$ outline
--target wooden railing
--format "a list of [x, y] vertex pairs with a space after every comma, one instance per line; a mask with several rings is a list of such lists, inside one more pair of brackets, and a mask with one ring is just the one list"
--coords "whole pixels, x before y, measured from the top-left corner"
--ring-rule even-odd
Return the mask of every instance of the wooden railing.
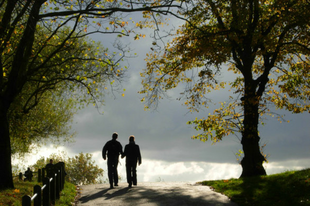
[[60, 192], [64, 189], [65, 177], [65, 165], [63, 162], [59, 162], [53, 166], [53, 171], [52, 175], [49, 175], [52, 177], [45, 177], [46, 173], [46, 172], [45, 168], [39, 169], [38, 172], [38, 182], [44, 181], [43, 182], [43, 186], [37, 185], [34, 186], [34, 192], [33, 196], [25, 195], [22, 198], [22, 206], [31, 206], [31, 205], [33, 201], [33, 206], [50, 206], [52, 202], [54, 204], [56, 200], [60, 198]]

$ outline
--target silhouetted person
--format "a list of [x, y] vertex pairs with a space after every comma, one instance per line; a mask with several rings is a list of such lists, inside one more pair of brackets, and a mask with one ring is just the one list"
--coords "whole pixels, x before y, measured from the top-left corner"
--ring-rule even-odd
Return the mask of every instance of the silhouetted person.
[[23, 180], [26, 181], [32, 181], [33, 174], [29, 167], [28, 167], [24, 174], [24, 176], [27, 177]]
[[50, 177], [54, 177], [54, 168], [53, 161], [51, 158], [50, 161], [46, 166], [45, 168], [47, 176], [47, 177], [52, 178]]
[[102, 156], [105, 161], [106, 159], [106, 155], [108, 158], [107, 162], [108, 170], [108, 175], [110, 186], [110, 188], [113, 188], [113, 183], [114, 181], [114, 186], [118, 186], [118, 173], [117, 168], [119, 159], [119, 155], [122, 155], [123, 153], [122, 146], [116, 139], [118, 138], [118, 134], [117, 133], [113, 133], [112, 138], [112, 140], [108, 141], [104, 146], [102, 150]]
[[124, 155], [123, 153], [122, 158], [126, 156], [126, 171], [127, 177], [128, 187], [132, 187], [132, 183], [134, 185], [137, 185], [137, 175], [136, 171], [137, 163], [139, 163], [139, 165], [142, 163], [140, 149], [138, 145], [136, 144], [135, 143], [135, 138], [132, 134], [129, 138], [129, 144], [126, 145], [124, 151]]

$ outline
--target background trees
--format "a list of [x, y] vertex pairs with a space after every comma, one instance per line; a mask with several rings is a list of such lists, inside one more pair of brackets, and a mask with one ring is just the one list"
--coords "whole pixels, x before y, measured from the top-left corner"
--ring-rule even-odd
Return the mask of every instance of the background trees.
[[66, 180], [76, 185], [81, 184], [86, 185], [84, 184], [89, 184], [102, 183], [103, 172], [105, 172], [99, 166], [95, 164], [95, 162], [92, 158], [92, 154], [86, 153], [87, 154], [81, 153], [78, 154], [73, 157], [68, 157], [64, 154], [63, 153], [59, 154], [52, 154], [49, 158], [45, 158], [43, 157], [38, 160], [37, 161], [34, 165], [30, 166], [34, 171], [36, 171], [45, 167], [47, 163], [49, 163], [52, 158], [55, 165], [58, 162], [64, 162], [65, 164]]
[[[306, 9], [310, 6], [308, 1], [300, 1], [276, 0], [272, 1], [260, 0], [232, 0], [220, 1], [204, 0], [186, 2], [183, 10], [179, 10], [175, 15], [187, 21], [175, 32], [173, 39], [161, 51], [154, 46], [153, 51], [148, 55], [147, 69], [140, 75], [144, 76], [142, 93], [146, 94], [148, 105], [157, 104], [158, 100], [162, 98], [165, 92], [183, 84], [185, 89], [181, 96], [191, 111], [198, 111], [203, 107], [209, 107], [208, 93], [229, 86], [234, 95], [227, 97], [227, 102], [219, 102], [220, 107], [203, 119], [196, 119], [187, 123], [195, 125], [195, 129], [202, 131], [202, 133], [192, 137], [204, 141], [210, 139], [215, 142], [221, 141], [224, 136], [240, 132], [242, 136], [241, 142], [244, 154], [241, 164], [243, 169], [241, 177], [266, 174], [262, 164], [265, 159], [260, 150], [258, 125], [260, 121], [260, 116], [269, 112], [270, 103], [293, 112], [301, 112], [309, 110], [309, 39], [309, 14]], [[236, 78], [231, 82], [221, 81], [218, 77], [225, 71], [231, 72]]]
[[103, 171], [99, 166], [95, 165], [94, 159], [93, 161], [92, 159], [92, 155], [87, 153], [85, 154], [81, 153], [71, 158], [69, 157], [66, 164], [66, 169], [69, 180], [71, 182], [74, 184], [84, 184], [82, 185], [89, 184], [102, 183]]

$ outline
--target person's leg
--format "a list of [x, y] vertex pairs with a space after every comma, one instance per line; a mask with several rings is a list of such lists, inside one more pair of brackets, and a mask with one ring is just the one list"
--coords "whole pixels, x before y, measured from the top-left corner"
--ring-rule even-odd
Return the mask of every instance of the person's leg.
[[133, 185], [137, 185], [137, 175], [136, 170], [137, 164], [133, 164], [132, 167], [132, 179]]
[[126, 173], [128, 186], [131, 187], [132, 185], [131, 169], [131, 168], [130, 164], [126, 164]]
[[110, 185], [110, 188], [113, 188], [113, 165], [111, 160], [109, 158], [107, 162], [108, 162], [108, 177]]
[[114, 185], [117, 186], [118, 186], [118, 173], [117, 169], [118, 163], [118, 159], [117, 157], [114, 161], [114, 175], [113, 173], [114, 177]]

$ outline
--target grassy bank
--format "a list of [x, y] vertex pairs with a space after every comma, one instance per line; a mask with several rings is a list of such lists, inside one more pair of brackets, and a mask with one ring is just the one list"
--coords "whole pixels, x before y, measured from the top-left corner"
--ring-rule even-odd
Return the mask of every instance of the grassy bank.
[[256, 177], [235, 179], [211, 181], [205, 181], [201, 182], [201, 184], [209, 186], [215, 191], [223, 194], [229, 197], [232, 201], [236, 203], [240, 206], [289, 206], [310, 205], [310, 169], [307, 169], [299, 171], [290, 171], [278, 174], [273, 175]]
[[[38, 185], [42, 185], [42, 183], [34, 182], [30, 182], [16, 181], [15, 183], [14, 181], [15, 189], [12, 189], [0, 191], [0, 206], [22, 206], [22, 197], [25, 195], [32, 195], [33, 193], [33, 187], [38, 184]], [[72, 184], [66, 181], [64, 190], [61, 193], [60, 199], [56, 203], [57, 206], [72, 206], [71, 202], [74, 202], [74, 199], [76, 195], [76, 190], [75, 185]]]

